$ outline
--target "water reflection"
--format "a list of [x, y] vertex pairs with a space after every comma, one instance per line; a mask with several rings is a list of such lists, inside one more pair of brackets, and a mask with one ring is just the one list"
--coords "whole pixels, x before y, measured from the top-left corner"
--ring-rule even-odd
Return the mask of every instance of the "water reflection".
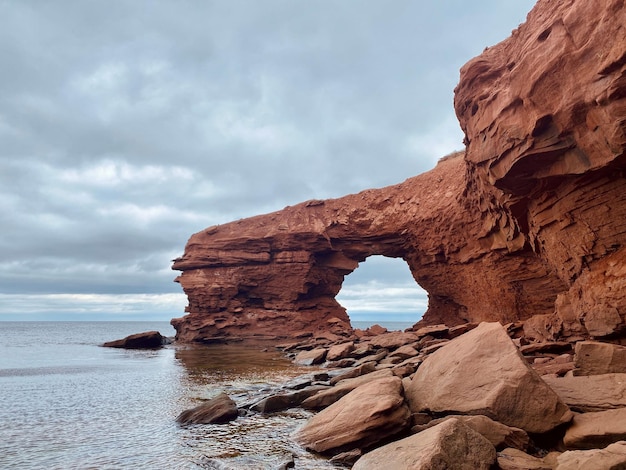
[[[196, 425], [181, 428], [181, 446], [195, 465], [201, 468], [229, 468], [272, 469], [292, 460], [298, 469], [313, 469], [336, 468], [325, 460], [307, 452], [291, 440], [290, 435], [310, 417], [311, 413], [302, 409], [295, 409], [267, 415], [255, 414], [245, 414], [228, 424]], [[279, 391], [283, 383], [298, 376], [313, 373], [316, 369], [305, 367], [296, 367], [277, 350], [267, 345], [230, 344], [226, 345], [205, 345], [178, 347], [175, 356], [186, 372], [181, 379], [190, 407], [196, 406], [203, 399], [211, 398], [222, 392], [226, 393], [239, 405], [253, 401], [271, 393]]]

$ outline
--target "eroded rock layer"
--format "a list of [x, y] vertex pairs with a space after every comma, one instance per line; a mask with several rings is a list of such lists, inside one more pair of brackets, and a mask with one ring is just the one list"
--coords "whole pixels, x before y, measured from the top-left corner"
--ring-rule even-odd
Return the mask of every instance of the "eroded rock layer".
[[453, 325], [468, 321], [513, 321], [537, 317], [546, 335], [612, 335], [622, 330], [626, 313], [626, 187], [624, 183], [626, 130], [626, 11], [623, 1], [605, 0], [586, 2], [540, 0], [523, 24], [509, 38], [463, 66], [455, 95], [455, 108], [466, 137], [466, 152], [443, 158], [433, 170], [390, 187], [323, 201], [310, 201], [272, 213], [206, 229], [191, 237], [182, 256], [172, 266], [183, 273], [177, 278], [189, 298], [188, 315], [172, 322], [181, 341], [206, 341], [236, 337], [268, 337], [330, 334], [349, 335], [350, 326], [345, 310], [335, 300], [344, 278], [371, 254], [404, 258], [417, 282], [429, 293], [429, 306], [422, 323]]
[[471, 191], [466, 196], [480, 204], [488, 204], [487, 212], [505, 213], [509, 219], [508, 234], [521, 233], [527, 245], [567, 287], [558, 297], [552, 322], [569, 334], [586, 333], [599, 337], [613, 334], [621, 330], [626, 312], [626, 250], [626, 187], [624, 183], [626, 130], [626, 12], [623, 0], [604, 0], [590, 3], [570, 0], [555, 2], [541, 0], [529, 14], [526, 23], [513, 32], [512, 36], [462, 67], [460, 83], [455, 91], [455, 108], [466, 137], [466, 165]]

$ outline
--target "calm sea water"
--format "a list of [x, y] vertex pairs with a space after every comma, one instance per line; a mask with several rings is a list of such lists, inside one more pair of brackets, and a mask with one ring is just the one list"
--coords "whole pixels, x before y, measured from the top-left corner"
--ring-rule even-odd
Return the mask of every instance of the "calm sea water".
[[15, 469], [274, 469], [293, 458], [298, 469], [336, 468], [293, 443], [288, 437], [312, 415], [305, 410], [296, 410], [264, 416], [240, 417], [227, 425], [201, 425], [181, 427], [174, 421], [179, 413], [224, 391], [240, 404], [275, 388], [288, 379], [311, 372], [311, 368], [298, 368], [270, 347], [233, 345], [197, 347], [169, 347], [155, 351], [134, 351], [99, 347], [104, 342], [142, 331], [157, 330], [166, 336], [174, 333], [167, 322], [0, 322], [0, 468]]

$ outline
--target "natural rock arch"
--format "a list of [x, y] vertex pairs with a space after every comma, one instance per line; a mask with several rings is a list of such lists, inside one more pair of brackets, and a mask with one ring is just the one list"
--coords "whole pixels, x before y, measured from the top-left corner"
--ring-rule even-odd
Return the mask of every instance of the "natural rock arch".
[[345, 275], [354, 270], [358, 262], [374, 254], [404, 258], [417, 282], [429, 293], [429, 306], [422, 323], [456, 324], [466, 321], [494, 320], [504, 323], [532, 318], [538, 335], [611, 335], [626, 330], [626, 78], [626, 8], [623, 1], [555, 2], [540, 0], [522, 25], [508, 38], [464, 65], [455, 94], [455, 109], [465, 135], [466, 151], [442, 160], [433, 170], [394, 186], [325, 201], [309, 201], [277, 212], [211, 228], [193, 235], [173, 267], [183, 272], [178, 278], [189, 300], [187, 317], [171, 320], [181, 341], [200, 341], [236, 337], [350, 334], [346, 313], [334, 299]]
[[243, 338], [334, 334], [347, 336], [351, 331], [346, 311], [335, 299], [345, 277], [369, 256], [378, 255], [405, 259], [415, 280], [429, 293], [429, 308], [422, 322], [445, 322], [452, 325], [471, 320], [515, 319], [535, 313], [549, 313], [557, 294], [563, 287], [555, 276], [550, 276], [542, 262], [525, 249], [514, 224], [507, 222], [507, 213], [473, 212], [461, 196], [468, 185], [463, 153], [441, 160], [433, 170], [391, 187], [367, 191], [333, 200], [305, 202], [276, 212], [209, 228], [192, 236], [183, 257], [175, 260], [173, 268], [183, 271], [178, 279], [189, 299], [186, 318], [172, 320], [178, 339], [185, 341], [209, 341], [237, 337]]

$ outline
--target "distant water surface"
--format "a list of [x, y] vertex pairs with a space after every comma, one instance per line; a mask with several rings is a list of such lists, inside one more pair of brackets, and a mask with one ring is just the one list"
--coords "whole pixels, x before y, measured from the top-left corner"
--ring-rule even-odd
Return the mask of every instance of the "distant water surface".
[[157, 330], [166, 336], [174, 333], [167, 322], [0, 322], [0, 468], [21, 469], [250, 469], [273, 469], [293, 458], [298, 469], [337, 468], [305, 451], [290, 440], [288, 436], [310, 416], [309, 411], [297, 410], [264, 416], [241, 417], [229, 424], [181, 427], [174, 421], [180, 412], [224, 391], [239, 403], [273, 389], [286, 380], [312, 370], [296, 367], [271, 347], [233, 345], [198, 347], [171, 347], [154, 351], [123, 350], [99, 347], [101, 343], [142, 331]]

